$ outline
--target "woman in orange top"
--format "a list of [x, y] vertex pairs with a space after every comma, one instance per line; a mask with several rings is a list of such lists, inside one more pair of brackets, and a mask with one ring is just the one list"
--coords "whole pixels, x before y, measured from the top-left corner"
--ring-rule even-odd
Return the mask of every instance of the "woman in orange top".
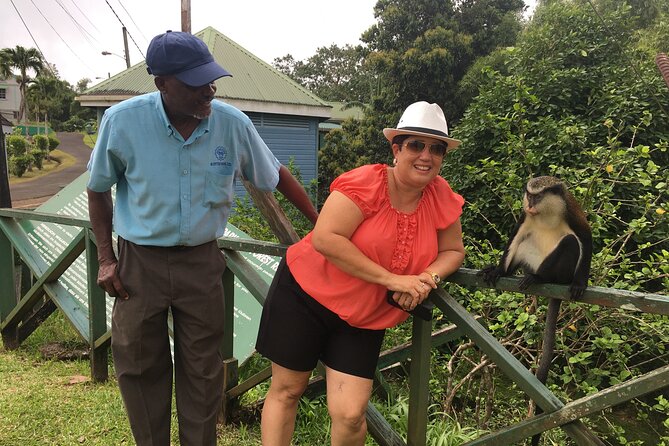
[[[263, 446], [289, 446], [292, 437], [298, 403], [318, 359], [325, 365], [332, 445], [364, 445], [366, 432], [365, 412], [371, 393], [374, 373], [385, 330], [406, 320], [409, 312], [422, 302], [442, 278], [459, 269], [464, 257], [460, 217], [464, 200], [438, 175], [445, 153], [459, 145], [460, 141], [450, 138], [442, 109], [436, 104], [417, 102], [407, 107], [396, 128], [387, 128], [382, 132], [390, 142], [394, 157], [394, 167], [379, 164], [363, 166], [343, 174], [334, 181], [313, 231], [290, 248], [276, 275], [263, 310], [256, 350], [272, 361], [272, 382], [264, 404], [261, 426]], [[388, 303], [386, 295], [391, 295], [397, 306]]]

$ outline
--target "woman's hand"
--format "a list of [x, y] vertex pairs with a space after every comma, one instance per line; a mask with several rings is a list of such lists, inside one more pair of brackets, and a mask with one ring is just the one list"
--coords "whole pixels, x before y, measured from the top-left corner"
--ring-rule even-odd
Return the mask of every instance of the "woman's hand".
[[399, 306], [408, 311], [412, 310], [426, 299], [432, 289], [438, 287], [427, 272], [420, 275], [416, 275], [396, 276], [396, 282], [388, 288], [396, 291], [392, 297]]

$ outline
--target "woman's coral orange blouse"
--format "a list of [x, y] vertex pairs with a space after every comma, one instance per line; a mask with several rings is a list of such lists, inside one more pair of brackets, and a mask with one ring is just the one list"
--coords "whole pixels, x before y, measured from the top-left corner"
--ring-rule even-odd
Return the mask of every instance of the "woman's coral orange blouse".
[[[363, 166], [343, 174], [333, 181], [329, 190], [341, 192], [353, 201], [363, 213], [364, 219], [351, 237], [351, 241], [370, 259], [396, 274], [420, 274], [436, 258], [438, 251], [437, 230], [445, 229], [461, 216], [464, 199], [452, 190], [443, 178], [437, 177], [426, 186], [417, 208], [410, 214], [399, 212], [391, 206], [388, 189], [387, 165], [376, 164]], [[325, 307], [337, 314], [349, 324], [355, 327], [370, 329], [382, 329], [394, 326], [407, 319], [408, 313], [386, 303], [387, 288], [349, 275], [331, 263], [313, 248], [310, 233], [287, 250], [287, 263], [296, 280], [305, 291]]]

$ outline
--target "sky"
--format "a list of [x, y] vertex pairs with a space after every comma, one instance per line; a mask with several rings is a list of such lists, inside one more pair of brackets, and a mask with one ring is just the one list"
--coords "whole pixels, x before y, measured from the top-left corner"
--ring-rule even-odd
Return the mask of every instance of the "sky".
[[[0, 0], [0, 48], [20, 46], [39, 48], [49, 63], [55, 65], [60, 77], [75, 86], [80, 79], [88, 77], [93, 85], [126, 69], [122, 27], [127, 28], [130, 63], [134, 65], [143, 61], [151, 37], [169, 30], [181, 31], [181, 0]], [[270, 64], [276, 58], [290, 54], [297, 60], [303, 60], [315, 54], [317, 48], [336, 44], [340, 46], [359, 44], [361, 34], [375, 23], [373, 8], [377, 0], [340, 0], [336, 2], [320, 0], [245, 0], [232, 2], [227, 0], [191, 0], [191, 32], [196, 33], [209, 26], [213, 27], [259, 58]], [[104, 56], [103, 51], [113, 54]]]

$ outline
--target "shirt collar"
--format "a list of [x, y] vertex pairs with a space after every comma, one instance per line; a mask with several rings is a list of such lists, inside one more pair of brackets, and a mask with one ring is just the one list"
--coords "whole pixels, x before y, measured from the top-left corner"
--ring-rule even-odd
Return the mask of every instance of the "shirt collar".
[[[175, 129], [173, 128], [171, 123], [165, 111], [160, 92], [155, 92], [154, 95], [155, 106], [158, 113], [162, 122], [166, 129], [166, 133], [171, 136], [175, 133]], [[198, 136], [203, 133], [208, 133], [210, 129], [210, 120], [208, 116], [200, 122], [194, 133], [197, 132]]]

